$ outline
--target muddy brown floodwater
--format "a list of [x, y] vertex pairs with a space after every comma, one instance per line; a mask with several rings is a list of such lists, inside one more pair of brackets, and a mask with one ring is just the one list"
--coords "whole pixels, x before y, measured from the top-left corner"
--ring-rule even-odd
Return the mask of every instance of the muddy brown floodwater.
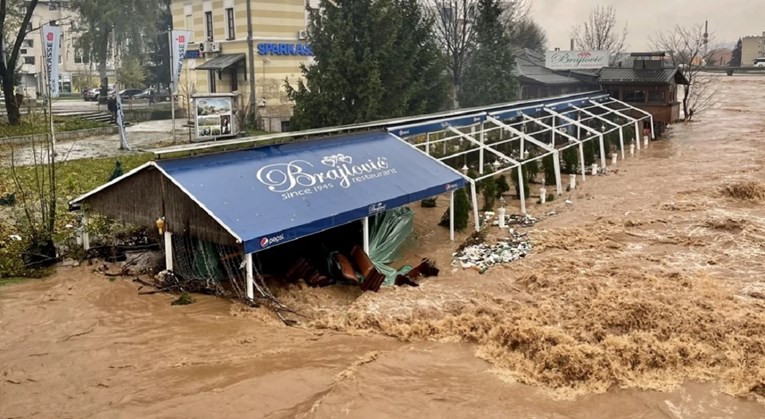
[[310, 289], [296, 286], [275, 289], [280, 299], [306, 316], [299, 327], [283, 327], [266, 309], [250, 309], [219, 299], [199, 296], [192, 306], [170, 307], [171, 295], [138, 295], [138, 286], [126, 279], [111, 282], [86, 267], [61, 269], [49, 279], [0, 288], [0, 417], [82, 418], [189, 417], [502, 417], [547, 418], [765, 418], [765, 168], [764, 76], [721, 77], [718, 104], [693, 124], [673, 126], [668, 139], [653, 143], [636, 157], [619, 163], [618, 173], [588, 179], [581, 189], [567, 195], [573, 206], [558, 201], [530, 210], [536, 215], [558, 210], [531, 229], [535, 250], [525, 260], [484, 273], [451, 268], [447, 232], [433, 225], [444, 209], [417, 209], [416, 246], [410, 247], [406, 260], [412, 262], [425, 255], [436, 259], [443, 274], [413, 289], [388, 289], [364, 295], [347, 288]]

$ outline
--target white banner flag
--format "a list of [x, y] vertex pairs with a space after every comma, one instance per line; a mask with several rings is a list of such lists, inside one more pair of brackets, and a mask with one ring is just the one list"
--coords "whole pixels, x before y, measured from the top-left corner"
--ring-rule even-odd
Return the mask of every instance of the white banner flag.
[[41, 28], [42, 41], [44, 56], [44, 63], [47, 72], [48, 82], [50, 89], [50, 96], [54, 98], [59, 96], [59, 60], [61, 36], [61, 27], [46, 25]]
[[127, 139], [127, 135], [125, 127], [125, 122], [124, 113], [122, 107], [122, 102], [121, 97], [118, 92], [116, 95], [116, 121], [119, 129], [120, 139], [120, 150], [124, 149], [132, 151]]
[[177, 93], [178, 84], [180, 80], [180, 77], [187, 49], [187, 46], [191, 36], [191, 32], [182, 30], [172, 30], [172, 62], [173, 68], [172, 77], [173, 93]]

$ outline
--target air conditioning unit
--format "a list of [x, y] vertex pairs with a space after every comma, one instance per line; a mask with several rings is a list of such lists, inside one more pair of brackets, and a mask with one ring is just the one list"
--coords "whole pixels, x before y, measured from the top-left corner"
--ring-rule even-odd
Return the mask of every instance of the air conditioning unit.
[[199, 45], [199, 49], [200, 53], [205, 53], [220, 52], [220, 43], [216, 42], [207, 41], [205, 42], [201, 42]]
[[298, 39], [301, 40], [305, 40], [308, 38], [308, 34], [307, 30], [300, 30], [298, 34]]

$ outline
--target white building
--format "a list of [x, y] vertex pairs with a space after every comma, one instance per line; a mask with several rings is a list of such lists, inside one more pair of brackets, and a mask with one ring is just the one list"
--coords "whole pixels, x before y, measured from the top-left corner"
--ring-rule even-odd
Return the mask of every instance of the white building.
[[[95, 70], [95, 64], [91, 64], [75, 46], [75, 36], [79, 17], [76, 11], [72, 9], [70, 0], [41, 0], [37, 5], [28, 29], [32, 31], [26, 35], [19, 56], [19, 62], [21, 66], [21, 74], [18, 91], [28, 97], [36, 97], [38, 92], [42, 92], [43, 80], [43, 54], [39, 28], [45, 24], [56, 24], [62, 28], [62, 41], [59, 61], [60, 69], [60, 91], [62, 95], [79, 92], [80, 84], [93, 88], [99, 84], [98, 74]], [[108, 60], [107, 65], [107, 74], [111, 79], [114, 75], [114, 60]]]

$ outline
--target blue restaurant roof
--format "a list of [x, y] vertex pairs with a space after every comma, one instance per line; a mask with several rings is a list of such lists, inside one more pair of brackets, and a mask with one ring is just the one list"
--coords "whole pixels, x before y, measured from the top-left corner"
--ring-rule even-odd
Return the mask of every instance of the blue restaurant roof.
[[[243, 244], [245, 253], [251, 253], [325, 230], [465, 186], [466, 179], [456, 171], [388, 133], [382, 132], [370, 132], [334, 138], [284, 144], [231, 152], [172, 160], [162, 160], [148, 164], [156, 167]], [[78, 198], [81, 203], [89, 195]], [[110, 187], [120, 183], [118, 178]]]

